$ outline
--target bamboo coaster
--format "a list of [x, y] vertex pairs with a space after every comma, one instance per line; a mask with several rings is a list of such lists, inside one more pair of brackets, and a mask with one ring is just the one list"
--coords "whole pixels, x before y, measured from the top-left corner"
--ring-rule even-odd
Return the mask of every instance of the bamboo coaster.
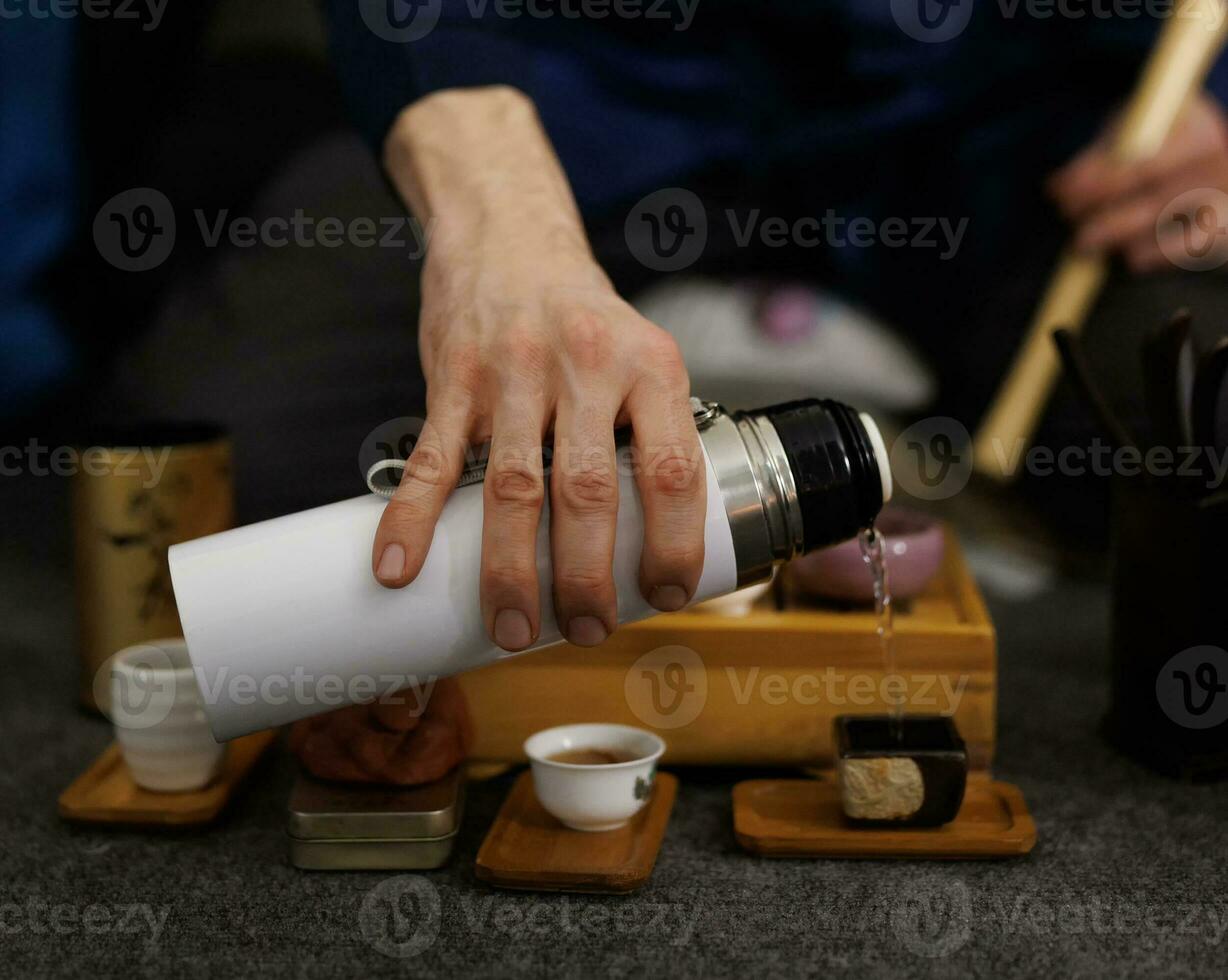
[[95, 762], [60, 795], [58, 805], [60, 816], [70, 820], [84, 822], [155, 826], [188, 826], [208, 823], [220, 813], [241, 782], [276, 738], [276, 731], [270, 730], [246, 736], [229, 743], [222, 769], [215, 780], [201, 790], [181, 793], [163, 793], [146, 790], [136, 785], [129, 772], [118, 743], [112, 743]]
[[614, 831], [590, 832], [568, 829], [540, 805], [534, 791], [531, 772], [525, 772], [516, 780], [477, 855], [475, 870], [478, 879], [498, 887], [513, 889], [599, 893], [627, 893], [642, 887], [650, 878], [676, 796], [677, 778], [667, 773], [657, 772], [651, 801], [625, 826]]
[[1007, 858], [1028, 854], [1036, 842], [1036, 828], [1019, 788], [1011, 784], [991, 780], [983, 775], [969, 774], [964, 800], [957, 817], [948, 824], [934, 828], [863, 828], [847, 823], [843, 814], [838, 783], [830, 771], [824, 779], [751, 780], [737, 784], [733, 790], [734, 831], [742, 848], [764, 857], [959, 859]]

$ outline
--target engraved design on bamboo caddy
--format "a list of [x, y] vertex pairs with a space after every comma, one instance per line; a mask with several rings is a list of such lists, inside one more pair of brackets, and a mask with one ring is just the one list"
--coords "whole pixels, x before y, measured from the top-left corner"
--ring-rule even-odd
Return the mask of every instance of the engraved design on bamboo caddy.
[[[100, 534], [115, 548], [145, 550], [152, 570], [135, 588], [141, 600], [136, 614], [142, 623], [147, 622], [174, 606], [174, 601], [168, 561], [168, 548], [179, 540], [178, 525], [173, 515], [161, 506], [157, 494], [152, 490], [140, 489], [129, 494], [125, 511], [137, 526], [136, 530], [122, 532], [103, 530]], [[182, 498], [190, 496], [193, 488], [191, 477], [186, 474], [178, 474], [165, 489], [167, 493]]]

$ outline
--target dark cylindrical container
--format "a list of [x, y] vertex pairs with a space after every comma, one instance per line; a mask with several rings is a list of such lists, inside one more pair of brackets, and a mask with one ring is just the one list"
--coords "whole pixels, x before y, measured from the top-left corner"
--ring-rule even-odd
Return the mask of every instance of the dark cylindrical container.
[[1199, 779], [1221, 777], [1228, 772], [1228, 605], [1224, 593], [1224, 562], [1228, 547], [1228, 496], [1198, 496], [1174, 481], [1151, 481], [1138, 477], [1118, 477], [1113, 489], [1112, 520], [1111, 706], [1105, 724], [1107, 735], [1117, 747], [1155, 770], [1178, 778]]

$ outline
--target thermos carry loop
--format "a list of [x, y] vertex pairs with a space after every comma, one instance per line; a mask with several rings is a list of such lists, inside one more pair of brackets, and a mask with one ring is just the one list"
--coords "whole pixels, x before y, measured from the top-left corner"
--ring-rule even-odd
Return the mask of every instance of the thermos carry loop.
[[[394, 459], [378, 460], [368, 468], [365, 478], [369, 491], [384, 498], [391, 498], [396, 492], [397, 484], [375, 481], [379, 474], [395, 470], [399, 474], [403, 474], [408, 460]], [[692, 397], [691, 402], [694, 420], [699, 431], [707, 427], [715, 417], [724, 411], [719, 404]], [[457, 489], [484, 481], [488, 459], [484, 457], [467, 463], [457, 484]], [[631, 429], [624, 427], [616, 431], [616, 445], [622, 446], [628, 442]], [[548, 474], [550, 470], [549, 463], [543, 458], [543, 474]], [[543, 450], [544, 458], [548, 451]]]

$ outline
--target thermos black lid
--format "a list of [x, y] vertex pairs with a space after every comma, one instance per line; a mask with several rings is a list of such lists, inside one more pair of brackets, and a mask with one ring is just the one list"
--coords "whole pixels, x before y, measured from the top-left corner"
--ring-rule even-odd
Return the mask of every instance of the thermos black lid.
[[861, 416], [850, 407], [834, 400], [807, 399], [778, 405], [765, 410], [782, 443], [792, 471], [802, 515], [805, 553], [847, 539], [871, 524], [883, 506], [888, 480], [879, 468], [887, 466], [885, 451], [876, 430], [872, 436]]

